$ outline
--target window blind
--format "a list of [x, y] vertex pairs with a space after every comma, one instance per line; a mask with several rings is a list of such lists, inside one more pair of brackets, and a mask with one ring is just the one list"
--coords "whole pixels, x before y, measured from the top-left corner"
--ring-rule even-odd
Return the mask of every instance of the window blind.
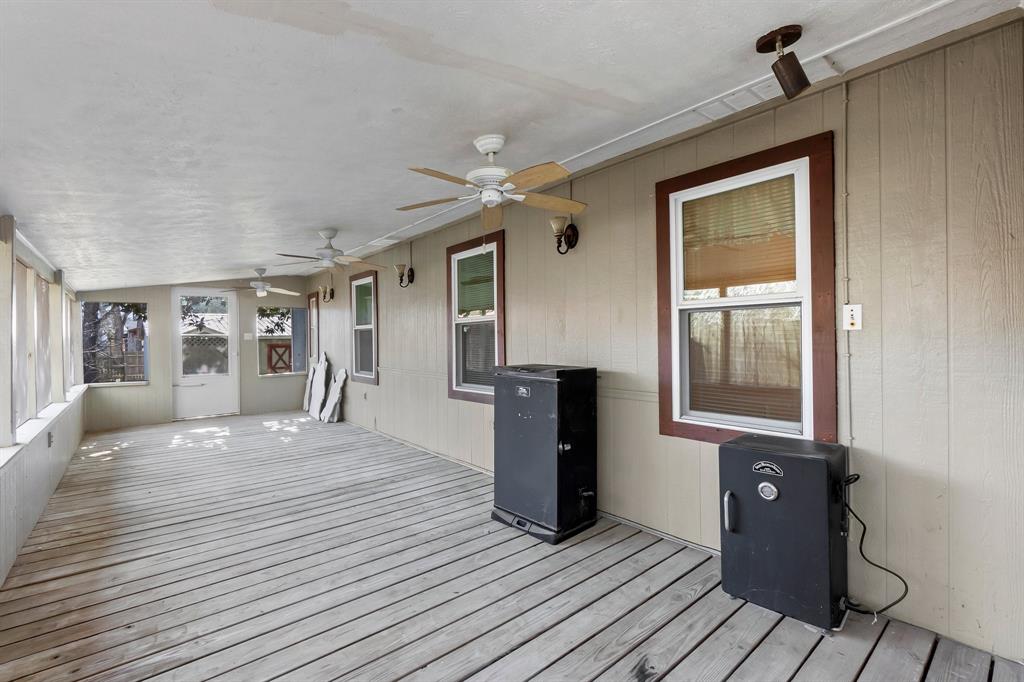
[[459, 385], [470, 385], [494, 386], [495, 352], [495, 321], [482, 322], [466, 323], [457, 325], [456, 330], [460, 342], [459, 364]]
[[[785, 282], [793, 285], [781, 290], [795, 290], [796, 268], [794, 176], [786, 175], [781, 177], [685, 202], [682, 206], [683, 261], [684, 287], [684, 298], [704, 298], [703, 290], [719, 290], [722, 295], [741, 295], [768, 292], [759, 290], [728, 292], [729, 288]], [[772, 292], [780, 291], [779, 287], [771, 287]]]
[[491, 314], [495, 313], [494, 290], [494, 252], [486, 252], [457, 260], [457, 317], [462, 317]]
[[797, 423], [801, 422], [801, 318], [799, 305], [786, 305], [685, 312], [689, 336], [687, 348], [680, 350], [688, 355], [690, 410], [695, 411], [770, 419]]

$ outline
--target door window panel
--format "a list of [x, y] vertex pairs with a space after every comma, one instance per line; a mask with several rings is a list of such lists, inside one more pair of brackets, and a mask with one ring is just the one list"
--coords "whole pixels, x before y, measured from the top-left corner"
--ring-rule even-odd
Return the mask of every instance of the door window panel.
[[205, 375], [225, 375], [230, 373], [229, 348], [230, 318], [227, 298], [215, 296], [180, 296], [180, 315], [182, 358], [182, 376]]

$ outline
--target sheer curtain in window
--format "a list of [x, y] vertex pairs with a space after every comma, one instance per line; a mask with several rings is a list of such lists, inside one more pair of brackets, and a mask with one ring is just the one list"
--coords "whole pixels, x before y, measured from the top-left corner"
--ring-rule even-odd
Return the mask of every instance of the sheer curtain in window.
[[19, 262], [15, 263], [14, 298], [14, 313], [13, 328], [15, 352], [14, 363], [14, 407], [17, 426], [35, 416], [34, 406], [29, 406], [29, 381], [34, 379], [30, 372], [33, 341], [32, 319], [30, 312], [34, 305], [34, 295], [29, 290], [30, 270]]
[[50, 404], [52, 383], [51, 370], [49, 295], [50, 283], [40, 277], [35, 276], [35, 323], [36, 331], [35, 335], [36, 359], [35, 366], [36, 412], [40, 411]]

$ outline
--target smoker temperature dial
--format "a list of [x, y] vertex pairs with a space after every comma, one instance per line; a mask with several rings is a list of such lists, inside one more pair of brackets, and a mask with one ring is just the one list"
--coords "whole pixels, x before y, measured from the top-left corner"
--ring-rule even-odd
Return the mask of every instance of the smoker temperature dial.
[[763, 499], [770, 501], [777, 499], [779, 492], [774, 484], [767, 482], [761, 482], [757, 488], [758, 492]]

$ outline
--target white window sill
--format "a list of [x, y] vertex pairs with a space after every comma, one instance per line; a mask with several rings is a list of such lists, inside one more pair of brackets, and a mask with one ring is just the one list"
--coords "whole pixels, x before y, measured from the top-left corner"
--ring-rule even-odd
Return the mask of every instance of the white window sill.
[[283, 373], [261, 374], [257, 375], [259, 379], [267, 379], [283, 377], [306, 377], [308, 372], [289, 372]]
[[137, 381], [115, 382], [100, 382], [89, 384], [87, 385], [95, 388], [119, 387], [126, 386], [148, 386], [150, 382], [148, 381]]
[[45, 433], [50, 430], [54, 421], [86, 392], [87, 386], [80, 384], [71, 388], [66, 395], [66, 402], [52, 403], [41, 410], [36, 417], [28, 420], [17, 428], [15, 434], [16, 443], [12, 446], [0, 447], [0, 467], [4, 466], [22, 448], [31, 443], [40, 436], [45, 437]]

